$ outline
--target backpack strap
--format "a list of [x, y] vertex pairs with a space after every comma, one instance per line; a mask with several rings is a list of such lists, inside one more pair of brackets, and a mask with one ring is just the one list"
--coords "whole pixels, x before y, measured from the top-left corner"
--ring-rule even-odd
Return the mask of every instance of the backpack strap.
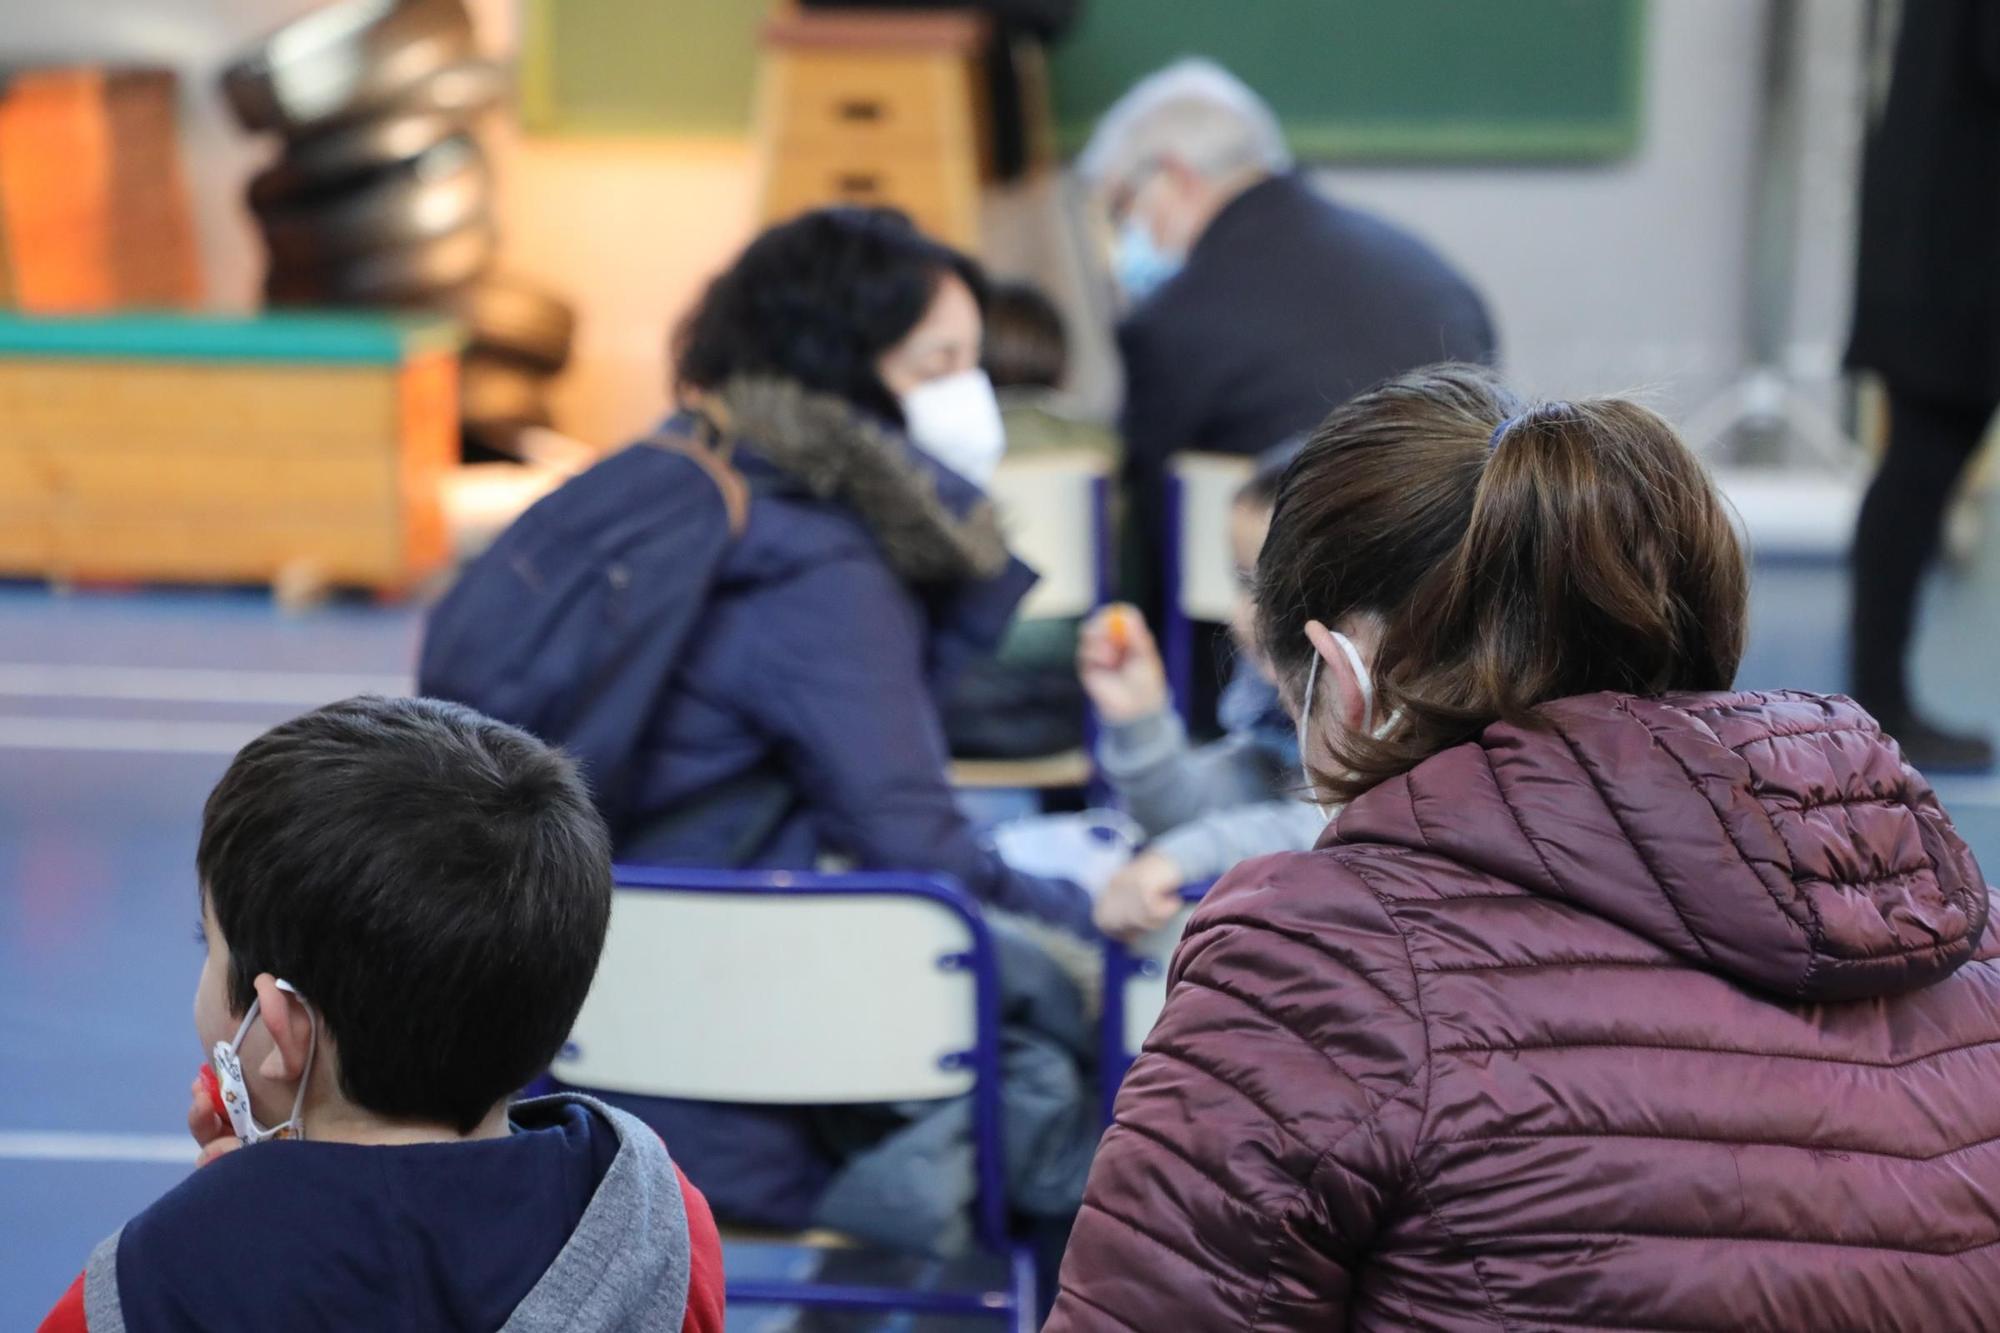
[[696, 414], [698, 433], [664, 432], [645, 441], [651, 446], [683, 454], [698, 465], [715, 485], [724, 503], [732, 538], [741, 538], [747, 525], [751, 491], [748, 481], [731, 463], [720, 433], [705, 415]]

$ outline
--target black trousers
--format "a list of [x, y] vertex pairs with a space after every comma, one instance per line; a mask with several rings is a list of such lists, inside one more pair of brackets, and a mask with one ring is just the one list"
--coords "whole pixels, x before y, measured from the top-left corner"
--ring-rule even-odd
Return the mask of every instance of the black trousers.
[[1891, 717], [1911, 711], [1906, 664], [1922, 579], [1938, 551], [1945, 512], [1955, 486], [1984, 435], [1993, 412], [1993, 404], [1942, 402], [1910, 394], [1890, 385], [1890, 435], [1884, 459], [1863, 501], [1852, 552], [1853, 592], [1851, 631], [1852, 690], [1860, 701], [1877, 714]]

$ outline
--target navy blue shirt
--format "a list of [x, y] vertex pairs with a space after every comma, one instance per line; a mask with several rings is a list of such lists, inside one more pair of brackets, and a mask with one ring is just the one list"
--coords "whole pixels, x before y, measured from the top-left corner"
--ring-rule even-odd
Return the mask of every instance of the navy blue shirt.
[[579, 1105], [557, 1106], [553, 1118], [492, 1140], [396, 1146], [277, 1141], [242, 1148], [200, 1169], [126, 1225], [119, 1242], [118, 1279], [126, 1325], [137, 1333], [194, 1329], [377, 1330], [497, 1329], [504, 1324], [570, 1239], [619, 1148], [613, 1127]]

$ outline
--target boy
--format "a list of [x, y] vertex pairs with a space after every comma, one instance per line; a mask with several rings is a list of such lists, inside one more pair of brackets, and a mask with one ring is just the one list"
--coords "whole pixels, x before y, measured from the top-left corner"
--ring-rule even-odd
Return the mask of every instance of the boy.
[[507, 1103], [558, 1051], [589, 989], [607, 929], [611, 890], [608, 834], [570, 763], [529, 735], [454, 705], [419, 699], [351, 698], [278, 725], [241, 751], [207, 801], [198, 857], [205, 959], [194, 1001], [195, 1028], [235, 1114], [225, 1119], [198, 1078], [189, 1124], [202, 1148], [200, 1169], [97, 1248], [86, 1270], [42, 1326], [45, 1331], [260, 1329], [696, 1330], [721, 1333], [720, 1245], [705, 1203], [680, 1175], [650, 1129], [578, 1095]]
[[1098, 762], [1126, 808], [1152, 838], [1147, 848], [1113, 877], [1095, 903], [1094, 920], [1103, 932], [1129, 940], [1168, 923], [1183, 908], [1182, 886], [1216, 879], [1241, 861], [1274, 852], [1309, 849], [1324, 830], [1328, 819], [1305, 799], [1295, 724], [1284, 711], [1256, 645], [1250, 584], [1271, 519], [1279, 484], [1296, 447], [1283, 446], [1267, 455], [1234, 499], [1230, 532], [1240, 591], [1229, 630], [1238, 650], [1237, 668], [1218, 704], [1226, 736], [1208, 745], [1194, 748], [1173, 706], [1162, 659], [1142, 616], [1132, 606], [1107, 607], [1086, 624], [1079, 645], [1079, 673], [1104, 726], [1098, 742]]

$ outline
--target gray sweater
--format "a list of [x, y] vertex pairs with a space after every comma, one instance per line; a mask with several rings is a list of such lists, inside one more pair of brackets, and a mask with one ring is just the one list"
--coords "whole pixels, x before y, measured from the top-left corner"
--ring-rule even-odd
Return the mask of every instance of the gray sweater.
[[1327, 819], [1303, 795], [1301, 775], [1284, 769], [1248, 736], [1233, 733], [1201, 747], [1193, 746], [1177, 713], [1168, 709], [1133, 722], [1105, 727], [1098, 742], [1098, 763], [1127, 810], [1151, 837], [1150, 847], [1178, 865], [1190, 883], [1208, 880], [1226, 873], [1241, 861], [1270, 853], [1310, 849], [1325, 829]]

